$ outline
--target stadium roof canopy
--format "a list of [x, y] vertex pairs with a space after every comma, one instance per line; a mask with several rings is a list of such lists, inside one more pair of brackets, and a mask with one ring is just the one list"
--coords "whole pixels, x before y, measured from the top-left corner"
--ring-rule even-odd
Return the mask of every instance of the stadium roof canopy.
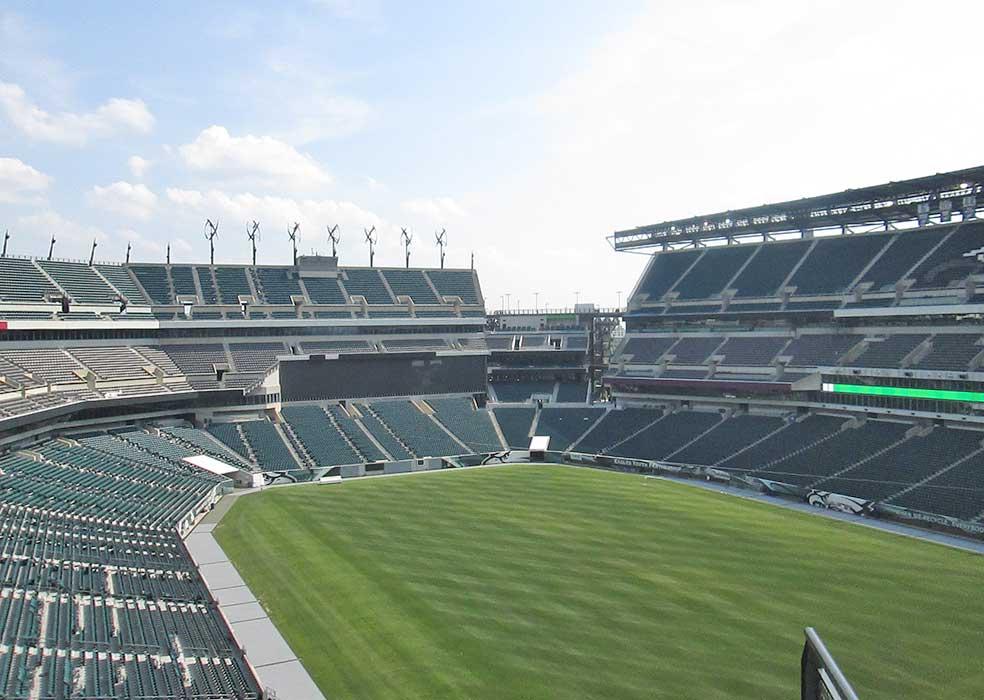
[[738, 238], [746, 236], [772, 236], [783, 233], [811, 231], [817, 229], [881, 224], [887, 227], [896, 222], [919, 220], [942, 214], [945, 220], [953, 209], [961, 211], [966, 207], [976, 211], [978, 197], [984, 184], [984, 166], [972, 168], [831, 194], [683, 219], [616, 232], [608, 237], [616, 251], [656, 247], [689, 247], [715, 240]]

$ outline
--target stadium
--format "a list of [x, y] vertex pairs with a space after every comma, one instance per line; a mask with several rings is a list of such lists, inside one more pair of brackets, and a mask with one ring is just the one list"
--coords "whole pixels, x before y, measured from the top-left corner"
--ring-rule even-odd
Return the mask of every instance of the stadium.
[[979, 220], [984, 167], [615, 232], [610, 238], [615, 251], [644, 251], [650, 258], [624, 308], [491, 310], [476, 269], [398, 267], [341, 267], [336, 256], [297, 256], [293, 265], [106, 263], [6, 256], [0, 258], [0, 697], [27, 700], [86, 698], [596, 697], [815, 698], [974, 697], [979, 689], [984, 606], [976, 592], [984, 566], [984, 225]]

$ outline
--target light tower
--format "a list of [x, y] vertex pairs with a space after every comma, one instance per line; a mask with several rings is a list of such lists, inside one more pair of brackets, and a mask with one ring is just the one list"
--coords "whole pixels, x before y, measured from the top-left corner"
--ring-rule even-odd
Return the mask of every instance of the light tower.
[[405, 228], [401, 228], [401, 235], [405, 249], [405, 267], [409, 269], [410, 251], [410, 245], [412, 241], [412, 235]]
[[374, 249], [377, 241], [377, 237], [375, 234], [375, 225], [371, 229], [367, 230], [364, 229], [365, 238], [369, 246], [369, 257], [370, 267], [373, 267], [374, 263]]
[[128, 242], [126, 250], [125, 259], [125, 263], [129, 265], [131, 252], [132, 244], [131, 242]]
[[246, 224], [246, 234], [251, 243], [252, 253], [252, 264], [255, 268], [257, 257], [257, 248], [256, 244], [258, 236], [259, 226], [257, 221], [254, 220]]
[[332, 227], [326, 226], [328, 237], [331, 242], [332, 250], [332, 257], [337, 258], [337, 245], [340, 240], [340, 235], [338, 232], [338, 224]]
[[288, 225], [287, 229], [287, 233], [292, 245], [292, 257], [294, 266], [297, 266], [297, 239], [299, 228], [299, 223], [295, 221], [292, 225]]
[[168, 243], [166, 249], [166, 264], [170, 266], [171, 260], [171, 245], [172, 244]]
[[0, 253], [0, 257], [6, 257], [8, 242], [11, 236], [9, 230], [5, 230], [2, 249], [2, 253]]
[[51, 238], [49, 246], [48, 258], [49, 262], [52, 259], [54, 244], [55, 246], [56, 240], [54, 233]]
[[94, 257], [97, 246], [97, 242], [94, 238], [91, 248], [89, 262], [90, 268], [94, 262]]
[[446, 229], [442, 229], [440, 233], [435, 233], [436, 244], [440, 247], [440, 268], [444, 270], [445, 258], [445, 249], [447, 244], [446, 239]]
[[214, 240], [218, 233], [218, 229], [219, 223], [217, 219], [214, 223], [209, 219], [206, 219], [204, 227], [204, 237], [209, 241], [210, 247], [210, 264], [214, 266]]

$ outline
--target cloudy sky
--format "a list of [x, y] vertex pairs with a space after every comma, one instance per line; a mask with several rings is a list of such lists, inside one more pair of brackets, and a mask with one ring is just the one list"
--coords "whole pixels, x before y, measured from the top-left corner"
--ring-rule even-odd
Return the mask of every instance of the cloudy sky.
[[260, 261], [289, 262], [286, 223], [300, 221], [303, 251], [326, 251], [325, 225], [339, 225], [341, 264], [367, 264], [362, 227], [375, 226], [379, 233], [378, 264], [401, 265], [400, 227], [413, 232], [412, 263], [436, 265], [435, 230], [448, 229], [448, 265], [466, 267], [473, 251], [490, 308], [508, 292], [512, 305], [568, 305], [579, 299], [609, 305], [632, 288], [646, 258], [612, 252], [604, 237], [616, 229], [976, 165], [984, 160], [974, 129], [984, 115], [973, 77], [981, 57], [971, 29], [984, 19], [981, 3], [852, 0], [842, 2], [748, 1], [420, 3], [344, 0], [255, 3], [6, 3], [0, 6], [0, 229], [11, 229], [10, 253], [43, 256], [51, 233], [57, 236], [56, 256], [84, 258], [94, 238], [100, 259], [121, 260], [130, 241], [135, 260], [162, 261], [169, 242], [174, 261], [200, 261], [208, 256], [201, 225], [206, 217], [220, 219], [217, 262], [245, 262], [250, 254], [243, 227], [249, 218], [261, 222]]

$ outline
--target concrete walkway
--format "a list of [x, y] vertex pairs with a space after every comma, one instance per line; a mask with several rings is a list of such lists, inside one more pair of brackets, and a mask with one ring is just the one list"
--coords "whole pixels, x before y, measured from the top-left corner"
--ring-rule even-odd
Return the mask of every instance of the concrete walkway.
[[[229, 623], [233, 634], [257, 672], [262, 686], [275, 692], [277, 700], [325, 700], [325, 696], [319, 690], [308, 673], [212, 535], [216, 524], [212, 522], [201, 522], [184, 541], [207, 585]], [[236, 497], [225, 496], [220, 503], [226, 503], [225, 511]]]

